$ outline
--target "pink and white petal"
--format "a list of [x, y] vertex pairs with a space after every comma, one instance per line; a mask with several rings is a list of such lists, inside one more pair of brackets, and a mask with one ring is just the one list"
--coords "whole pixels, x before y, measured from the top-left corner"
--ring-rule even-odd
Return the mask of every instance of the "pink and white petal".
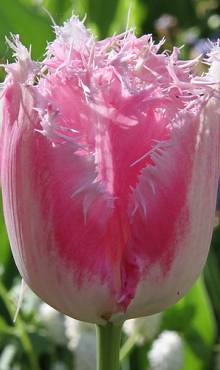
[[[213, 98], [205, 105], [200, 115], [184, 112], [180, 115], [178, 122], [173, 127], [171, 144], [158, 154], [154, 153], [152, 157], [155, 165], [148, 167], [142, 171], [139, 184], [131, 196], [130, 213], [132, 232], [132, 239], [122, 261], [122, 276], [124, 276], [124, 291], [119, 299], [121, 305], [122, 297], [127, 305], [125, 292], [129, 298], [134, 287], [134, 277], [136, 273], [136, 289], [135, 298], [131, 300], [124, 317], [127, 318], [145, 316], [161, 311], [172, 305], [186, 293], [198, 278], [204, 266], [209, 249], [213, 227], [220, 160], [219, 143], [220, 136], [219, 129], [218, 114], [213, 115], [213, 111], [219, 112], [218, 99]], [[133, 214], [134, 202], [139, 202], [138, 207]], [[143, 205], [142, 200], [146, 206], [146, 217]], [[131, 289], [129, 292], [129, 280]]]

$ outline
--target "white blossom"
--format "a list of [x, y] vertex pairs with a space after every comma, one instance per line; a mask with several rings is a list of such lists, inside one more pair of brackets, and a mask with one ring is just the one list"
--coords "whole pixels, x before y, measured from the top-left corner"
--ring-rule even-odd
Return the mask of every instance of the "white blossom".
[[66, 316], [65, 319], [65, 330], [66, 336], [68, 339], [68, 348], [71, 350], [75, 350], [81, 337], [83, 333], [87, 333], [93, 335], [91, 336], [96, 336], [95, 326], [96, 325], [92, 324], [76, 320]]
[[174, 331], [163, 331], [155, 341], [153, 342], [152, 347], [148, 354], [148, 358], [150, 363], [150, 370], [181, 370], [183, 363], [183, 345], [182, 340], [178, 333]]
[[59, 361], [58, 361], [54, 363], [50, 369], [51, 370], [68, 370], [66, 365], [63, 363]]
[[54, 309], [48, 305], [46, 303], [42, 302], [39, 307], [39, 315], [47, 330], [49, 335], [57, 345], [66, 345], [67, 341], [65, 334], [64, 319], [64, 315]]
[[129, 336], [136, 335], [134, 334], [139, 334], [138, 338], [137, 339], [137, 343], [138, 345], [142, 345], [147, 342], [155, 338], [156, 335], [158, 334], [161, 322], [162, 315], [163, 314], [159, 313], [154, 315], [146, 317], [132, 319], [125, 321], [123, 328], [123, 331]]
[[80, 337], [80, 338], [74, 352], [75, 365], [74, 370], [95, 370], [96, 368], [96, 338], [95, 333], [89, 332], [84, 332]]
[[74, 355], [74, 370], [96, 370], [96, 336], [95, 325], [83, 322], [67, 317], [65, 319], [66, 335], [68, 339], [68, 348], [73, 351]]

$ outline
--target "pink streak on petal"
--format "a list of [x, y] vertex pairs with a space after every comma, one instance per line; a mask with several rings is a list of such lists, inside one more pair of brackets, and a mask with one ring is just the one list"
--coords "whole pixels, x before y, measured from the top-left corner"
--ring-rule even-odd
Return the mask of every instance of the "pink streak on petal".
[[[163, 309], [175, 302], [187, 291], [198, 276], [204, 264], [211, 236], [219, 163], [217, 124], [211, 112], [219, 113], [216, 103], [209, 99], [213, 94], [213, 80], [195, 79], [189, 75], [191, 62], [178, 61], [178, 49], [174, 48], [172, 55], [157, 54], [160, 44], [154, 45], [149, 34], [138, 39], [131, 32], [96, 42], [75, 15], [63, 27], [55, 26], [57, 39], [48, 46], [48, 53], [41, 70], [38, 65], [31, 61], [29, 54], [16, 37], [14, 49], [19, 61], [7, 67], [9, 78], [5, 92], [4, 123], [1, 156], [2, 188], [4, 195], [4, 213], [14, 256], [22, 276], [30, 287], [44, 300], [67, 315], [90, 322], [103, 323], [107, 320], [117, 321], [126, 318], [150, 314]], [[35, 71], [38, 75], [34, 85]], [[207, 201], [206, 190], [210, 196]]]

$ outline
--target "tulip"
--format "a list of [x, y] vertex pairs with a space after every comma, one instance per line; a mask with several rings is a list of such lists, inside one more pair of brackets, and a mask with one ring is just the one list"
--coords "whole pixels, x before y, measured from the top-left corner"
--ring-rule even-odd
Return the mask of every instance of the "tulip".
[[16, 62], [5, 66], [8, 75], [4, 84], [4, 113], [1, 146], [1, 177], [4, 215], [13, 255], [21, 275], [28, 286], [43, 300], [54, 308], [73, 318], [103, 326], [117, 327], [126, 319], [151, 315], [163, 310], [177, 302], [191, 287], [200, 275], [208, 254], [214, 220], [219, 167], [219, 99], [218, 88], [220, 47], [218, 43], [212, 46], [209, 57], [210, 69], [206, 76], [198, 77], [192, 71], [197, 62], [178, 60], [179, 49], [174, 48], [172, 53], [158, 53], [163, 41], [156, 45], [149, 34], [136, 38], [133, 29], [98, 42], [74, 14], [61, 28], [54, 23], [56, 39], [48, 45], [45, 58], [42, 63], [32, 61], [30, 54], [15, 35], [8, 43], [15, 51]]

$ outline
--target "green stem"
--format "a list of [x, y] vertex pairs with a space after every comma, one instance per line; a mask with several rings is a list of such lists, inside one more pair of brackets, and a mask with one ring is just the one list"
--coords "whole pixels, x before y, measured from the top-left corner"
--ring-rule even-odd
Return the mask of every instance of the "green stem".
[[104, 326], [100, 325], [96, 325], [97, 341], [97, 370], [119, 370], [119, 354], [122, 328], [122, 324], [116, 326], [109, 322]]
[[123, 346], [121, 347], [120, 352], [120, 363], [132, 352], [136, 345], [137, 341], [137, 340], [140, 335], [139, 333], [135, 333], [127, 339]]
[[[25, 330], [24, 325], [18, 315], [14, 324], [16, 330], [18, 334], [25, 352], [29, 359], [30, 367], [33, 370], [40, 370], [38, 363], [37, 357], [36, 355], [30, 339], [26, 331]], [[10, 315], [12, 322], [14, 317], [15, 312], [15, 308], [11, 300], [8, 295], [6, 290], [0, 279], [0, 296], [1, 296]]]

